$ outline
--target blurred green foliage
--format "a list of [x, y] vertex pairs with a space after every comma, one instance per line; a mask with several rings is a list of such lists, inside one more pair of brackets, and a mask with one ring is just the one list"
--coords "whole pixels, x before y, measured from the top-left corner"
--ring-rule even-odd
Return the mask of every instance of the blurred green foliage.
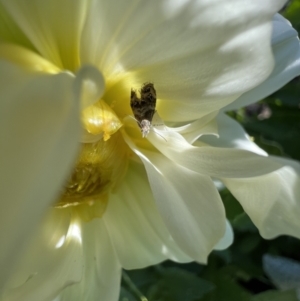
[[[222, 251], [215, 251], [210, 255], [208, 264], [205, 266], [194, 263], [180, 265], [169, 261], [156, 266], [145, 269], [124, 272], [120, 301], [270, 301], [298, 301], [295, 290], [283, 291], [277, 290], [265, 274], [262, 265], [263, 254], [270, 254], [279, 255], [294, 259], [300, 262], [300, 241], [292, 237], [282, 236], [272, 240], [266, 240], [262, 239], [256, 228], [235, 199], [228, 190], [223, 190], [221, 194], [226, 210], [227, 216], [233, 227], [235, 234], [235, 241], [229, 249]], [[283, 88], [254, 106], [240, 110], [231, 114], [239, 121], [258, 145], [270, 154], [289, 157], [300, 161], [300, 79], [296, 78]], [[295, 28], [300, 32], [300, 0], [294, 0], [285, 8], [283, 15], [290, 20]]]
[[284, 8], [283, 14], [293, 25], [294, 28], [299, 32], [300, 32], [300, 20], [299, 16], [300, 12], [300, 1], [298, 0], [292, 0], [294, 1], [289, 1], [289, 3], [285, 9]]

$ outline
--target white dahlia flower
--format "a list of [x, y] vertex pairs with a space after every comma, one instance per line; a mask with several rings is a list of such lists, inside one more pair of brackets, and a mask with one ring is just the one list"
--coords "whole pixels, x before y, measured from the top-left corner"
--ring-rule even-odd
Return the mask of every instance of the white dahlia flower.
[[[300, 238], [299, 165], [291, 160], [269, 157], [250, 140], [241, 127], [222, 112], [257, 100], [274, 91], [300, 73], [299, 42], [296, 33], [287, 21], [275, 14], [284, 4], [285, 0], [259, 0], [245, 2], [237, 0], [52, 0], [0, 0], [0, 132], [1, 136], [0, 201], [0, 300], [42, 301], [47, 300], [96, 300], [109, 301], [118, 300], [121, 268], [140, 268], [169, 259], [179, 262], [197, 261], [205, 263], [211, 250], [226, 248], [232, 241], [232, 231], [226, 223], [225, 210], [212, 178], [222, 180], [242, 205], [264, 237], [269, 238], [286, 233]], [[156, 92], [156, 109], [162, 120], [158, 126], [147, 123], [143, 134], [130, 107], [130, 89], [139, 90], [146, 83], [152, 83]], [[146, 107], [138, 101], [146, 95], [132, 92], [142, 110]]]

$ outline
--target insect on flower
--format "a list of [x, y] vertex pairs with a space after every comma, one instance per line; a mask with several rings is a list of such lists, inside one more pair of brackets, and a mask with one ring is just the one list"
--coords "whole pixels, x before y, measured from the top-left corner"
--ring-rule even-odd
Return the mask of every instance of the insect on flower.
[[137, 122], [141, 130], [143, 137], [147, 137], [150, 131], [151, 127], [151, 123], [155, 112], [156, 104], [156, 91], [152, 83], [144, 83], [140, 91], [140, 99], [137, 95], [135, 90], [131, 89], [131, 98], [130, 103], [132, 111]]

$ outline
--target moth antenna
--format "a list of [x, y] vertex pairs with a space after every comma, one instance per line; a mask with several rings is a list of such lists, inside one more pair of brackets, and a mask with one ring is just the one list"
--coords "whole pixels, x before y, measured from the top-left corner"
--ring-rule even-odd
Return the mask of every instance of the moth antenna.
[[166, 143], [167, 141], [162, 135], [158, 133], [154, 127], [152, 127], [153, 131], [158, 135], [165, 140]]
[[130, 115], [126, 115], [129, 117], [134, 120], [141, 126], [141, 124], [137, 119]]
[[[151, 128], [153, 131], [167, 142], [167, 140], [160, 134], [159, 134], [153, 126], [151, 126]], [[129, 117], [134, 120], [141, 126], [141, 124], [136, 118], [131, 115], [126, 115]], [[145, 137], [144, 135], [143, 138]]]

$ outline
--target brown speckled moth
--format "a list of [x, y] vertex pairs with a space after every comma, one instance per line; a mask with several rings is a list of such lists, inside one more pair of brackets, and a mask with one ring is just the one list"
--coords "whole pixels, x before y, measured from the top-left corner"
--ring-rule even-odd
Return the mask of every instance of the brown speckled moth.
[[131, 94], [130, 105], [135, 118], [141, 130], [143, 137], [147, 137], [150, 131], [151, 127], [151, 123], [155, 112], [156, 104], [156, 91], [154, 87], [153, 83], [144, 83], [140, 91], [140, 99], [137, 94], [135, 90], [131, 89]]

